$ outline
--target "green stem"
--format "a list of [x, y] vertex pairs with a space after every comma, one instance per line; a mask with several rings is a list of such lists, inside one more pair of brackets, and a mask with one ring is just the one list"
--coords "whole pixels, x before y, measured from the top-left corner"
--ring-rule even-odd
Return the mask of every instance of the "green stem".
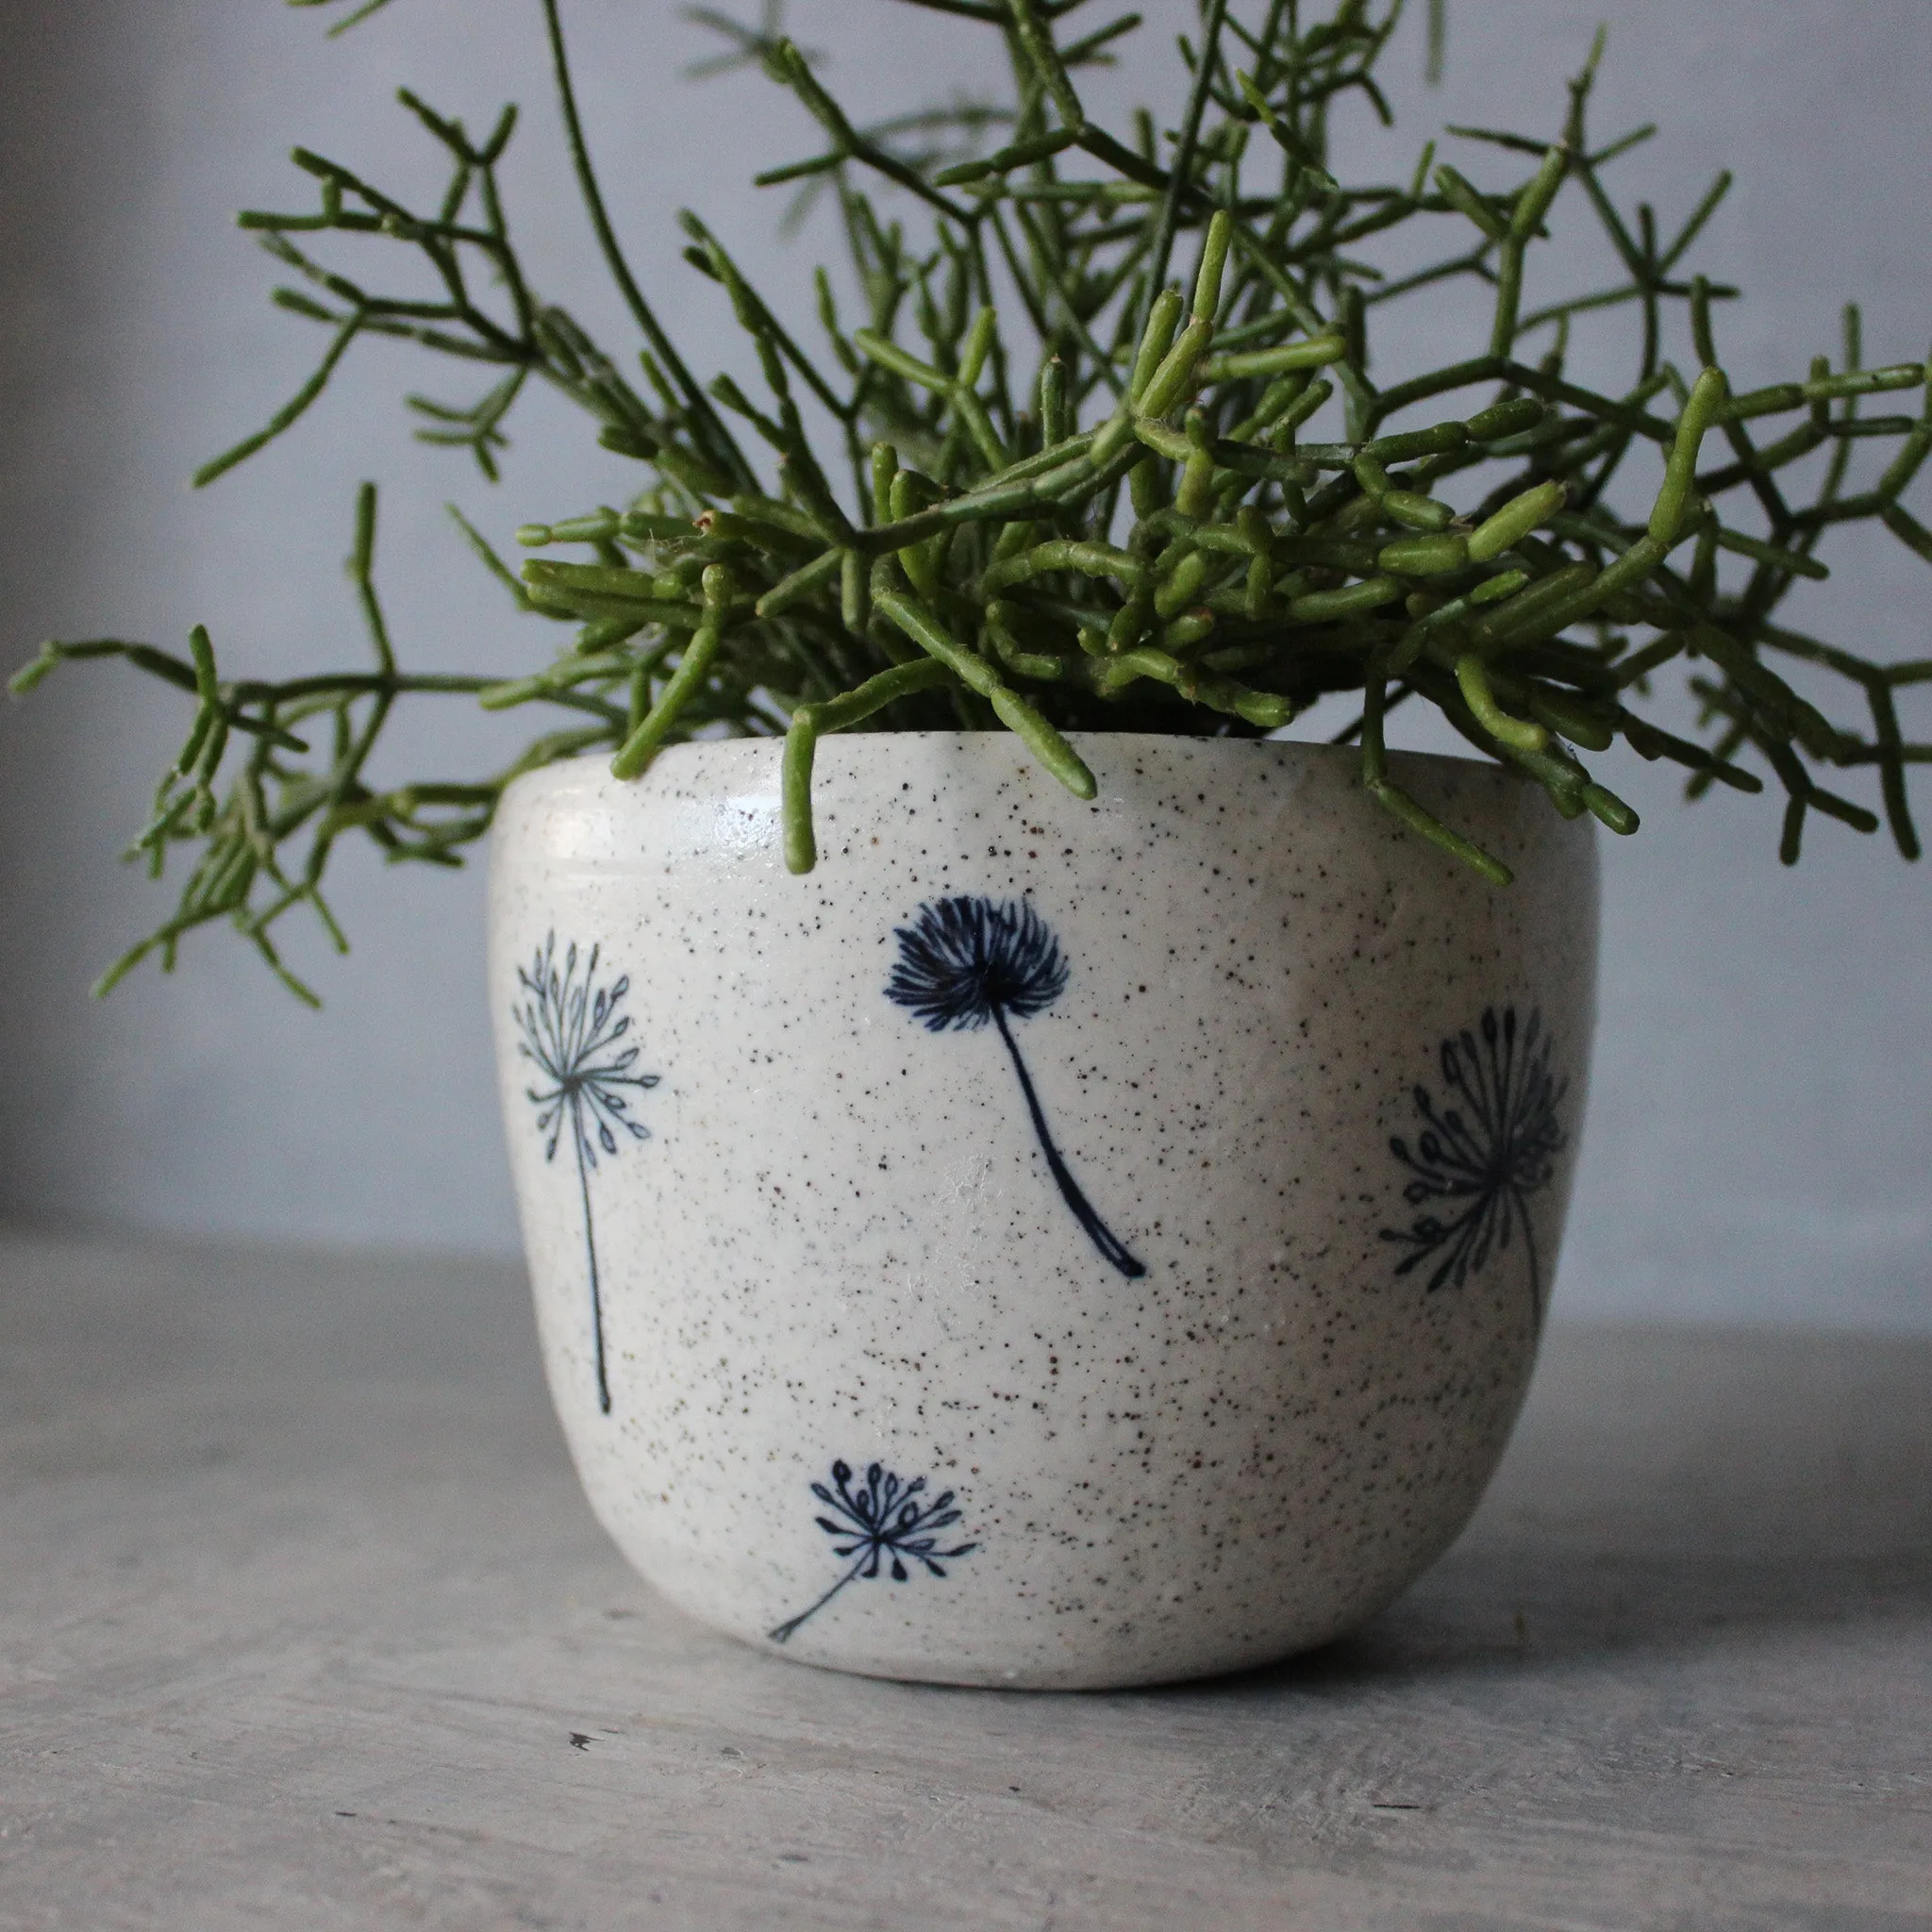
[[713, 459], [722, 460], [744, 489], [756, 489], [757, 481], [737, 444], [663, 329], [630, 270], [609, 219], [596, 176], [580, 118], [563, 35], [558, 0], [541, 0], [558, 97], [578, 187], [608, 268], [632, 315], [659, 361], [682, 391], [694, 423], [700, 426]]

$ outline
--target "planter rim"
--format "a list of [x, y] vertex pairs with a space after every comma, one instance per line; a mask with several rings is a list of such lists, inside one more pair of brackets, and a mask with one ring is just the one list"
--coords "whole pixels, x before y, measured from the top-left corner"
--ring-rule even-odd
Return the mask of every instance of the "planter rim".
[[[1074, 731], [1063, 735], [1075, 745], [1139, 747], [1152, 744], [1184, 746], [1199, 758], [1251, 757], [1257, 751], [1289, 752], [1321, 760], [1359, 761], [1358, 747], [1295, 740], [1250, 739], [1174, 733]], [[1518, 787], [1534, 783], [1526, 775], [1502, 761], [1457, 754], [1390, 749], [1388, 758], [1391, 769], [1446, 768], [1467, 777]], [[1004, 741], [1019, 748], [1022, 757], [1031, 758], [1015, 734], [1001, 729], [935, 731], [851, 731], [826, 735], [818, 741], [818, 758], [835, 757], [843, 746], [871, 741], [929, 743], [939, 741]], [[774, 755], [782, 752], [784, 739], [747, 735], [688, 741], [666, 747], [657, 755], [643, 778], [658, 771], [702, 763], [704, 755], [767, 745]], [[610, 752], [603, 748], [561, 758], [521, 774], [506, 787], [505, 796], [546, 775], [591, 767], [608, 773]]]

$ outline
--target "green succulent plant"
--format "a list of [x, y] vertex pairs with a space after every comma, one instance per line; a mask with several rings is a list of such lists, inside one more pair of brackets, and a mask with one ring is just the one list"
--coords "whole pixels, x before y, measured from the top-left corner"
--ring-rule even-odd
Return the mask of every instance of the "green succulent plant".
[[[518, 772], [599, 748], [633, 778], [668, 744], [715, 734], [784, 736], [784, 850], [793, 872], [815, 863], [809, 792], [816, 741], [842, 729], [1009, 729], [1077, 796], [1097, 787], [1067, 734], [1087, 729], [1261, 737], [1331, 692], [1356, 692], [1362, 787], [1407, 825], [1500, 885], [1507, 869], [1391, 778], [1383, 725], [1396, 704], [1433, 705], [1478, 753], [1521, 769], [1560, 812], [1633, 832], [1637, 816], [1585, 763], [1617, 745], [1688, 767], [1690, 790], [1781, 788], [1788, 862], [1813, 809], [1918, 853], [1906, 779], [1932, 748], [1903, 737], [1894, 693], [1932, 680], [1932, 659], [1884, 665], [1788, 625], [1780, 608], [1838, 525], [1876, 521], [1931, 562], [1932, 535], [1904, 506], [1932, 442], [1926, 364], [1864, 367], [1855, 309], [1839, 357], [1741, 394], [1724, 377], [1715, 319], [1737, 293], [1692, 272], [1689, 256], [1730, 183], [1724, 175], [1666, 233], [1648, 206], [1620, 209], [1605, 175], [1650, 128], [1596, 142], [1588, 119], [1602, 35], [1546, 134], [1451, 128], [1479, 158], [1463, 173], [1425, 142], [1406, 179], [1353, 183], [1341, 134], [1344, 103], [1391, 118], [1377, 77], [1404, 8], [1373, 1], [1199, 0], [1178, 113], [1111, 131], [1088, 114], [1079, 85], [1139, 25], [1132, 14], [1087, 29], [1082, 0], [908, 0], [999, 37], [1014, 79], [1008, 98], [869, 122], [841, 107], [771, 8], [757, 27], [700, 11], [727, 40], [722, 64], [755, 63], [793, 98], [813, 151], [758, 179], [831, 204], [845, 245], [841, 273], [814, 275], [820, 346], [802, 343], [708, 226], [686, 212], [687, 254], [755, 347], [765, 393], [694, 375], [627, 264], [592, 164], [555, 0], [538, 0], [585, 214], [637, 338], [613, 350], [532, 285], [513, 240], [502, 178], [516, 109], [479, 139], [407, 91], [400, 98], [450, 164], [442, 200], [418, 208], [314, 152], [292, 157], [320, 192], [314, 210], [241, 216], [293, 278], [274, 299], [330, 332], [315, 375], [266, 425], [199, 473], [205, 485], [296, 424], [362, 337], [397, 337], [491, 378], [472, 406], [410, 398], [424, 439], [464, 450], [494, 480], [508, 414], [533, 381], [579, 405], [597, 441], [639, 465], [635, 495], [520, 530], [533, 556], [514, 571], [468, 522], [466, 535], [521, 610], [569, 631], [519, 679], [404, 672], [374, 589], [375, 490], [361, 492], [352, 562], [374, 662], [276, 681], [225, 677], [200, 628], [187, 658], [119, 639], [51, 643], [13, 682], [24, 690], [65, 659], [120, 657], [192, 696], [194, 720], [136, 846], [158, 874], [175, 846], [191, 854], [179, 906], [103, 982], [206, 923], [230, 921], [305, 998], [274, 942], [277, 921], [307, 906], [342, 943], [323, 891], [330, 857], [354, 833], [398, 859], [457, 864]], [[510, 768], [480, 777], [377, 786], [368, 767], [397, 704], [427, 694], [551, 714]], [[1441, 366], [1385, 372], [1370, 352], [1380, 309], [1472, 282], [1489, 295], [1487, 333]], [[1534, 307], [1527, 274], [1552, 224], [1573, 213], [1602, 225], [1622, 274], [1611, 287]], [[430, 272], [430, 296], [387, 295], [331, 268], [317, 248], [339, 236], [384, 238]], [[1572, 317], [1605, 309], [1629, 318], [1627, 387], [1600, 393], [1565, 374]], [[1683, 737], [1656, 723], [1657, 673], [1686, 668], [1700, 726]], [[1822, 673], [1852, 701], [1841, 718], [1811, 701]], [[1867, 397], [1916, 391], [1910, 414], [1866, 414]], [[1877, 811], [1834, 789], [1870, 768]]]

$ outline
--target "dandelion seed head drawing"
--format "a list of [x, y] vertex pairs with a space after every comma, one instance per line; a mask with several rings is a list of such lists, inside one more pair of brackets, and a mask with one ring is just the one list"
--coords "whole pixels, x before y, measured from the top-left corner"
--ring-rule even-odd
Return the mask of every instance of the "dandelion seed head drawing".
[[1534, 1010], [1520, 1031], [1514, 1007], [1486, 1009], [1478, 1028], [1441, 1041], [1439, 1058], [1445, 1102], [1440, 1108], [1424, 1085], [1413, 1089], [1413, 1103], [1423, 1126], [1413, 1148], [1403, 1136], [1391, 1137], [1391, 1150], [1411, 1175], [1403, 1191], [1410, 1208], [1443, 1203], [1443, 1211], [1420, 1213], [1407, 1229], [1382, 1229], [1382, 1239], [1408, 1248], [1395, 1271], [1404, 1275], [1432, 1261], [1428, 1291], [1462, 1286], [1496, 1254], [1507, 1250], [1519, 1224], [1527, 1252], [1533, 1321], [1541, 1325], [1544, 1302], [1529, 1198], [1550, 1184], [1568, 1140], [1557, 1114], [1569, 1084], [1551, 1073], [1552, 1043]]
[[920, 1571], [941, 1580], [947, 1575], [944, 1564], [969, 1555], [979, 1546], [971, 1540], [941, 1550], [940, 1533], [963, 1521], [952, 1490], [926, 1500], [927, 1481], [923, 1475], [907, 1481], [874, 1461], [866, 1470], [863, 1479], [854, 1488], [852, 1466], [841, 1459], [832, 1462], [829, 1484], [813, 1481], [810, 1493], [832, 1513], [814, 1517], [818, 1527], [834, 1540], [832, 1555], [852, 1566], [808, 1609], [767, 1634], [781, 1644], [852, 1581], [877, 1579], [883, 1569], [893, 1582], [904, 1583]]
[[1042, 1107], [1009, 1022], [1043, 1013], [1065, 991], [1070, 973], [1056, 936], [1028, 901], [958, 895], [922, 905], [910, 925], [894, 930], [900, 954], [885, 990], [888, 998], [916, 1015], [931, 1032], [971, 1031], [993, 1024], [1012, 1059], [1042, 1155], [1066, 1204], [1103, 1257], [1129, 1279], [1145, 1275], [1145, 1267], [1105, 1224], [1081, 1191], [1053, 1140]]
[[628, 1091], [644, 1091], [658, 1086], [659, 1075], [635, 1072], [641, 1048], [625, 1042], [632, 1021], [618, 1011], [630, 988], [627, 975], [605, 989], [594, 984], [601, 948], [592, 946], [578, 976], [579, 950], [570, 943], [559, 970], [554, 932], [517, 976], [524, 995], [514, 1009], [521, 1056], [536, 1067], [541, 1083], [526, 1090], [526, 1096], [538, 1109], [538, 1130], [546, 1134], [545, 1158], [553, 1160], [566, 1127], [570, 1128], [588, 1165], [595, 1168], [599, 1151], [613, 1157], [619, 1150], [621, 1134], [637, 1141], [649, 1138], [649, 1128], [631, 1116]]
[[593, 945], [584, 958], [572, 941], [558, 966], [554, 930], [534, 955], [530, 967], [518, 969], [519, 994], [512, 1009], [522, 1057], [536, 1068], [539, 1079], [525, 1091], [535, 1108], [547, 1161], [553, 1161], [567, 1130], [572, 1141], [579, 1177], [592, 1314], [595, 1374], [601, 1411], [611, 1409], [601, 1291], [589, 1179], [601, 1153], [613, 1158], [625, 1143], [649, 1138], [649, 1129], [630, 1112], [633, 1099], [659, 1084], [659, 1074], [636, 1071], [641, 1048], [627, 1041], [632, 1021], [619, 1010], [630, 988], [627, 974], [605, 988], [596, 984], [601, 947]]
[[1024, 1020], [1051, 1008], [1067, 987], [1068, 969], [1054, 935], [1028, 900], [997, 902], [982, 897], [955, 896], [922, 906], [911, 926], [896, 930], [901, 954], [887, 987], [887, 997], [916, 1014], [932, 1032], [977, 1029], [992, 1022], [999, 1011]]

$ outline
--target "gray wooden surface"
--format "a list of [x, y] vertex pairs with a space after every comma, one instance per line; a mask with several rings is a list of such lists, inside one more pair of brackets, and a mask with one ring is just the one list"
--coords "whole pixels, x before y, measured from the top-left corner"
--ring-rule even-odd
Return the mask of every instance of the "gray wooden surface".
[[608, 1549], [577, 1496], [540, 1382], [517, 1280], [487, 1266], [107, 1248], [11, 1237], [0, 1256], [0, 1927], [967, 1927], [1653, 1928], [1886, 1932], [1932, 1926], [1932, 1342], [1557, 1328], [1507, 1468], [1470, 1535], [1406, 1600], [1350, 1642], [1273, 1672], [1149, 1694], [1055, 1696], [941, 1690], [846, 1679], [740, 1650], [660, 1607]]

